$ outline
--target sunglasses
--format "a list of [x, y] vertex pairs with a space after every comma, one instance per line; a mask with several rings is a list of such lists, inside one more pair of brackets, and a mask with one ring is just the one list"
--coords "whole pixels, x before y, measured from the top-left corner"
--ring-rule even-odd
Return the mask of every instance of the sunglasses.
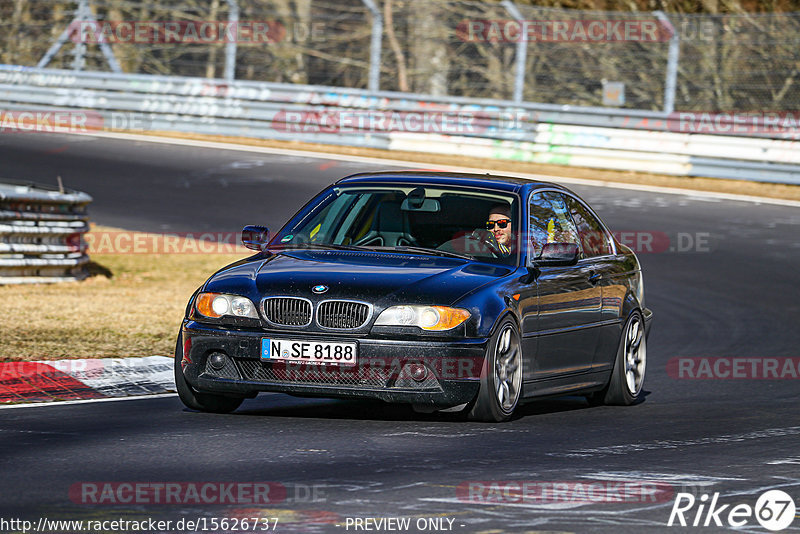
[[511, 223], [511, 219], [505, 218], [506, 219], [501, 219], [494, 221], [486, 221], [486, 230], [493, 230], [496, 224], [499, 228], [504, 229]]

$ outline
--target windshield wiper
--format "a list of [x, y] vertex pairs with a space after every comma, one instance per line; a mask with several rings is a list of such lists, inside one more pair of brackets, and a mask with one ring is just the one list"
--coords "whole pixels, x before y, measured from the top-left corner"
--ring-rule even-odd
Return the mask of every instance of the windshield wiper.
[[467, 255], [454, 252], [422, 247], [408, 246], [396, 246], [394, 247], [375, 247], [376, 249], [395, 250], [395, 251], [419, 253], [438, 256], [459, 258], [469, 260], [474, 260], [474, 257]]
[[418, 253], [437, 256], [448, 257], [470, 260], [475, 259], [471, 256], [454, 252], [422, 247], [406, 246], [381, 246], [371, 247], [356, 245], [333, 244], [317, 243], [298, 243], [284, 246], [288, 249], [302, 249], [306, 248], [313, 249], [346, 250], [369, 251], [373, 252], [380, 251], [394, 251]]
[[310, 248], [317, 249], [349, 250], [368, 251], [375, 251], [372, 247], [361, 246], [357, 245], [332, 244], [320, 243], [303, 243], [301, 244], [294, 244], [286, 246], [285, 248], [296, 249]]

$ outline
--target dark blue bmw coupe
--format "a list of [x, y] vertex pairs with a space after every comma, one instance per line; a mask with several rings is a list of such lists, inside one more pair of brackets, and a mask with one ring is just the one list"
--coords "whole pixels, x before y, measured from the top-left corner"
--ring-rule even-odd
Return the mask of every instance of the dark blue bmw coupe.
[[461, 411], [473, 420], [506, 421], [524, 399], [567, 394], [584, 394], [590, 403], [629, 405], [642, 399], [646, 362], [646, 342], [652, 314], [645, 306], [641, 268], [634, 253], [616, 240], [592, 209], [574, 193], [559, 185], [508, 177], [426, 172], [384, 172], [353, 175], [334, 183], [309, 202], [274, 236], [262, 226], [245, 227], [242, 242], [258, 253], [217, 271], [190, 299], [176, 346], [175, 379], [180, 398], [189, 409], [227, 413], [262, 390], [304, 396], [377, 399], [395, 403], [409, 403], [420, 411]]

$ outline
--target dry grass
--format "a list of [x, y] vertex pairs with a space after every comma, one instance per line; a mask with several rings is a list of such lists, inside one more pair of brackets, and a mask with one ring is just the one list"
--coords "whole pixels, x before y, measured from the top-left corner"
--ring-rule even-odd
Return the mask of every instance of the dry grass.
[[[173, 353], [175, 340], [186, 303], [194, 290], [219, 268], [248, 254], [244, 248], [241, 254], [203, 254], [191, 253], [169, 254], [92, 254], [91, 275], [86, 281], [46, 285], [0, 286], [0, 292], [6, 307], [2, 324], [2, 344], [0, 350], [0, 361], [169, 355]], [[93, 231], [122, 231], [105, 227], [94, 227]], [[188, 247], [178, 250], [193, 250]]]

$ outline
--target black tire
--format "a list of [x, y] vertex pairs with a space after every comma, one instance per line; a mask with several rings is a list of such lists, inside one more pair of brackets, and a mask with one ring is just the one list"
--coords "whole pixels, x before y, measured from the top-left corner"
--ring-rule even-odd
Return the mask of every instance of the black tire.
[[488, 343], [481, 374], [479, 393], [467, 415], [468, 419], [476, 421], [493, 422], [505, 421], [511, 418], [522, 397], [522, 366], [523, 362], [519, 332], [515, 322], [507, 317], [500, 324]]
[[615, 363], [607, 389], [602, 399], [604, 404], [611, 405], [631, 405], [641, 401], [643, 397], [643, 386], [646, 368], [646, 341], [644, 321], [640, 311], [636, 310], [629, 317], [622, 331], [620, 342]]
[[174, 361], [174, 374], [177, 391], [180, 399], [187, 408], [198, 411], [216, 413], [229, 413], [237, 409], [242, 403], [244, 398], [226, 396], [196, 392], [186, 380], [183, 374], [181, 363], [183, 352], [182, 335], [179, 334], [176, 345]]

